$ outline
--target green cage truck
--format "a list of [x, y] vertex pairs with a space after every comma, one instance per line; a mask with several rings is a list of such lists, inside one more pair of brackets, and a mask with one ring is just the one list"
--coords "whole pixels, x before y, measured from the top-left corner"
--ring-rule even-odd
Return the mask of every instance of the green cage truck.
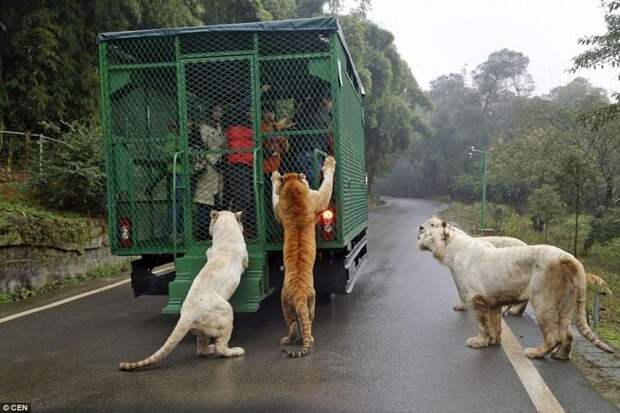
[[163, 312], [177, 314], [193, 279], [206, 262], [205, 253], [210, 244], [209, 226], [211, 210], [243, 211], [243, 226], [251, 262], [231, 302], [238, 313], [258, 310], [260, 302], [283, 283], [282, 230], [274, 217], [271, 204], [271, 172], [303, 172], [314, 189], [321, 183], [321, 166], [326, 156], [333, 155], [337, 161], [334, 190], [329, 208], [317, 216], [317, 259], [315, 267], [315, 286], [318, 293], [350, 293], [366, 256], [367, 202], [362, 100], [364, 92], [336, 17], [195, 27], [104, 33], [98, 37], [102, 111], [106, 149], [108, 222], [111, 249], [116, 255], [140, 257], [132, 262], [132, 285], [135, 295], [168, 294], [168, 303]]

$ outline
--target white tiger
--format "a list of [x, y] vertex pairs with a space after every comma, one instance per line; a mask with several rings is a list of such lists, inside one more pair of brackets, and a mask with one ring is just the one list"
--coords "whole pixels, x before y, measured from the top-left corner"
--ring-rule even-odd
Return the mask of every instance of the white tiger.
[[[180, 312], [180, 317], [170, 336], [162, 347], [150, 357], [138, 362], [120, 362], [120, 370], [131, 370], [151, 365], [160, 361], [172, 351], [190, 330], [197, 336], [197, 355], [215, 354], [223, 357], [242, 356], [245, 350], [240, 347], [229, 348], [228, 344], [233, 330], [233, 309], [228, 301], [239, 285], [241, 276], [248, 266], [249, 260], [241, 222], [241, 212], [237, 213], [226, 211], [219, 212], [211, 211], [210, 233], [212, 237], [212, 246], [207, 251], [207, 263], [194, 279]], [[209, 345], [213, 339], [214, 346]]]

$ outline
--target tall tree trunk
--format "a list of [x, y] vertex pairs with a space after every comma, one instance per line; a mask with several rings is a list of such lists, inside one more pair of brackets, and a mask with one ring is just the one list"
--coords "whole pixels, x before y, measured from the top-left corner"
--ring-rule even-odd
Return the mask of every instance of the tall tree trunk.
[[26, 171], [29, 167], [31, 153], [30, 155], [31, 143], [31, 130], [26, 130], [24, 140], [23, 154], [24, 156], [22, 162], [22, 166]]
[[614, 190], [613, 184], [614, 178], [613, 176], [608, 176], [605, 178], [606, 184], [606, 192], [604, 204], [605, 208], [610, 208], [612, 205], [613, 200]]
[[4, 58], [3, 53], [5, 49], [7, 30], [5, 25], [1, 22], [0, 23], [0, 86], [4, 85], [3, 84], [3, 62]]
[[578, 232], [579, 228], [579, 217], [580, 195], [580, 188], [578, 187], [576, 191], [575, 215], [574, 241], [573, 252], [573, 256], [577, 257]]

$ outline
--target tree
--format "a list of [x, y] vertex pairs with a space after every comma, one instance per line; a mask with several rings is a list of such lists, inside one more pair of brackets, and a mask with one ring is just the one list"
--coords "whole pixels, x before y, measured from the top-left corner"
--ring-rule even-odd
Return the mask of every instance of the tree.
[[[99, 116], [99, 97], [95, 40], [99, 32], [242, 22], [315, 16], [340, 10], [343, 4], [343, 0], [111, 0], [107, 1], [87, 0], [78, 2], [69, 0], [48, 1], [44, 0], [2, 0], [2, 17], [0, 23], [0, 122], [10, 129], [37, 129], [42, 121], [53, 122], [81, 120]], [[355, 0], [360, 16], [369, 8], [370, 0]]]
[[592, 146], [593, 156], [590, 156], [598, 167], [598, 171], [603, 178], [605, 185], [605, 195], [603, 205], [607, 208], [612, 207], [616, 199], [617, 195], [618, 178], [620, 175], [620, 136], [618, 133], [620, 126], [620, 119], [614, 119], [613, 121], [607, 122], [596, 131], [591, 131], [585, 136], [591, 136], [591, 139], [584, 144]]
[[528, 97], [534, 89], [534, 84], [531, 75], [526, 71], [529, 64], [529, 58], [522, 53], [507, 49], [503, 49], [490, 54], [486, 61], [477, 66], [472, 78], [483, 98], [483, 110], [487, 113], [492, 107], [505, 93], [513, 93], [518, 97]]
[[[433, 111], [428, 115], [433, 131], [432, 138], [419, 138], [411, 156], [417, 174], [424, 177], [424, 184], [417, 187], [422, 191], [416, 195], [430, 196], [449, 193], [461, 199], [471, 199], [479, 197], [477, 193], [472, 193], [477, 187], [469, 184], [478, 175], [477, 164], [464, 156], [472, 145], [487, 150], [495, 143], [510, 141], [516, 132], [520, 108], [527, 99], [533, 88], [533, 83], [527, 71], [529, 60], [526, 56], [519, 52], [503, 49], [490, 54], [487, 60], [478, 65], [472, 76], [471, 85], [468, 80], [470, 74], [466, 71], [440, 76], [432, 81], [429, 94], [433, 105]], [[524, 205], [528, 196], [520, 185], [516, 187], [503, 186], [496, 190], [491, 187], [488, 195], [505, 199], [517, 199]], [[489, 168], [490, 175], [493, 169]]]
[[473, 83], [481, 97], [482, 103], [482, 112], [486, 119], [480, 126], [480, 146], [485, 147], [497, 136], [509, 132], [513, 127], [512, 123], [516, 116], [516, 110], [521, 100], [529, 97], [534, 88], [534, 83], [531, 76], [528, 72], [529, 58], [522, 53], [507, 49], [502, 49], [490, 54], [487, 60], [477, 66], [473, 73]]
[[[52, 2], [37, 0], [25, 2], [17, 0], [3, 0], [3, 23], [6, 28], [6, 35], [2, 37], [6, 45], [0, 52], [3, 65], [3, 83], [4, 93], [0, 93], [0, 113], [7, 113], [3, 118], [7, 127], [23, 130], [38, 129], [42, 121], [59, 124], [63, 121], [83, 120], [98, 115], [98, 101], [99, 97], [95, 40], [97, 32], [106, 31], [177, 26], [199, 24], [203, 9], [197, 0], [113, 0], [105, 2], [90, 0], [82, 2], [63, 0]], [[3, 104], [2, 95], [6, 96]]]
[[547, 99], [554, 101], [562, 108], [571, 108], [579, 106], [590, 101], [599, 101], [602, 103], [608, 103], [607, 94], [604, 88], [594, 87], [588, 80], [582, 77], [577, 77], [565, 85], [559, 86], [552, 89], [547, 97]]
[[[593, 146], [585, 143], [592, 139], [589, 135], [590, 132], [579, 123], [578, 118], [579, 111], [575, 107], [567, 108], [552, 100], [539, 98], [531, 100], [522, 112], [520, 120], [522, 127], [515, 140], [515, 145], [527, 144], [520, 146], [520, 151], [508, 151], [507, 156], [521, 157], [525, 165], [535, 165], [540, 186], [546, 183], [552, 185], [566, 204], [574, 210], [575, 220], [573, 253], [577, 254], [577, 243], [579, 227], [579, 217], [581, 213], [587, 188], [592, 184], [596, 185], [597, 171], [595, 167]], [[519, 180], [516, 168], [511, 172], [507, 170], [508, 174]], [[496, 150], [500, 152], [507, 148], [500, 145]], [[531, 136], [537, 136], [532, 141]]]
[[368, 192], [372, 194], [375, 178], [389, 172], [394, 162], [393, 155], [407, 150], [413, 142], [416, 135], [427, 135], [431, 132], [429, 125], [419, 112], [418, 107], [430, 108], [430, 100], [420, 89], [408, 65], [402, 59], [395, 48], [393, 35], [365, 18], [361, 12], [342, 18], [343, 30], [357, 69], [359, 70], [367, 95], [364, 103], [365, 115], [366, 158], [368, 177]]
[[605, 183], [605, 193], [603, 203], [605, 207], [611, 206], [616, 190], [616, 178], [620, 172], [620, 136], [617, 132], [620, 120], [611, 119], [595, 127], [591, 126], [590, 117], [609, 102], [603, 89], [594, 87], [586, 80], [582, 78], [577, 78], [566, 85], [558, 87], [552, 90], [549, 97], [564, 114], [565, 120], [573, 128], [577, 129], [578, 133], [570, 134], [569, 143], [588, 161], [597, 167], [598, 173]]
[[48, 8], [38, 8], [23, 17], [22, 26], [9, 40], [13, 54], [9, 56], [6, 74], [8, 78], [6, 84], [9, 106], [8, 118], [10, 125], [19, 129], [34, 129], [41, 119], [48, 119], [53, 122], [59, 121], [68, 115], [67, 111], [69, 92], [65, 86], [72, 81], [69, 77], [71, 70], [66, 50], [63, 46], [61, 16], [55, 11]]
[[553, 183], [553, 173], [549, 160], [549, 154], [553, 150], [552, 145], [548, 138], [547, 132], [540, 128], [526, 126], [519, 129], [512, 140], [505, 142], [498, 142], [491, 146], [488, 166], [489, 174], [488, 184], [489, 188], [489, 199], [497, 202], [508, 203], [519, 211], [525, 210], [531, 193], [535, 188]]
[[528, 199], [528, 208], [534, 224], [535, 229], [540, 232], [544, 230], [544, 238], [547, 242], [549, 225], [562, 213], [564, 205], [559, 195], [550, 184], [546, 184], [533, 191]]
[[101, 130], [97, 125], [76, 122], [64, 125], [63, 132], [55, 126], [49, 126], [57, 129], [56, 134], [62, 136], [62, 142], [51, 146], [42, 160], [41, 164], [33, 165], [30, 177], [30, 183], [39, 202], [53, 209], [78, 211], [92, 215], [97, 215], [104, 211], [104, 198], [106, 177], [104, 167], [104, 150]]
[[[610, 1], [602, 1], [606, 11], [604, 16], [607, 32], [601, 35], [584, 36], [578, 40], [579, 44], [589, 49], [573, 58], [573, 72], [584, 68], [588, 69], [591, 68], [595, 69], [610, 66], [613, 68], [620, 68], [620, 0], [614, 0]], [[590, 116], [592, 124], [596, 127], [616, 118], [620, 115], [620, 104], [617, 102], [620, 97], [619, 92], [615, 92], [611, 95], [616, 99], [616, 102], [607, 105], [592, 112]]]
[[574, 236], [573, 255], [577, 257], [579, 222], [579, 218], [584, 197], [584, 191], [588, 183], [592, 182], [594, 175], [591, 165], [575, 152], [568, 152], [560, 155], [557, 160], [559, 164], [558, 172], [556, 175], [557, 186], [565, 195], [568, 204], [572, 206], [575, 217]]

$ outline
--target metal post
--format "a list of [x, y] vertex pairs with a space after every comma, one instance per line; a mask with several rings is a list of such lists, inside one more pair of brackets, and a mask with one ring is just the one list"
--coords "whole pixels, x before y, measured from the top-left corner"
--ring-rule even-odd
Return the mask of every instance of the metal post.
[[594, 293], [593, 306], [592, 329], [597, 329], [599, 324], [600, 308], [600, 295], [597, 287], [596, 286]]
[[43, 148], [43, 137], [40, 137], [39, 140], [39, 157], [38, 161], [39, 171], [40, 175], [42, 172], [42, 166]]
[[480, 221], [481, 229], [482, 230], [486, 228], [485, 216], [486, 212], [486, 152], [481, 150], [481, 217]]

